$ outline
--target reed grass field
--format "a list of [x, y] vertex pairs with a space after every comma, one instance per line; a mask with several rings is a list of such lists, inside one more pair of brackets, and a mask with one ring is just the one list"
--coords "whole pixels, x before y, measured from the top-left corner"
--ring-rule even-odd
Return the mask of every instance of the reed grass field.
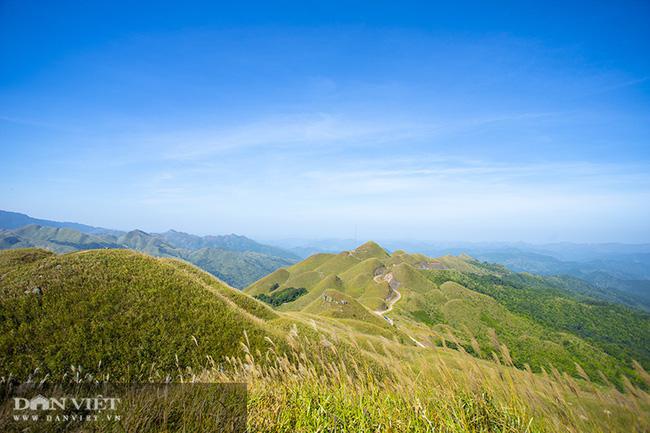
[[[578, 380], [553, 368], [541, 375], [509, 365], [491, 365], [466, 354], [448, 353], [426, 354], [427, 349], [415, 348], [406, 353], [391, 341], [377, 342], [377, 350], [357, 348], [356, 356], [337, 350], [326, 334], [312, 333], [307, 336], [293, 328], [286, 338], [292, 349], [287, 352], [279, 352], [271, 340], [265, 352], [251, 349], [246, 334], [241, 340], [241, 355], [229, 357], [219, 366], [211, 359], [205, 369], [179, 368], [176, 374], [164, 380], [179, 383], [247, 383], [247, 432], [447, 432], [451, 433], [508, 432], [575, 432], [612, 433], [647, 432], [650, 427], [650, 394], [626, 380], [624, 389], [593, 383], [586, 374]], [[156, 400], [142, 395], [129, 402], [120, 424], [97, 423], [92, 431], [122, 432], [203, 431], [213, 425], [205, 419], [220, 409], [218, 405], [210, 406], [209, 394], [186, 394], [175, 397], [161, 410]], [[77, 366], [60, 379], [75, 383], [101, 383], [109, 378], [85, 373]], [[36, 372], [28, 381], [46, 382], [55, 379]], [[637, 363], [638, 372], [650, 387], [650, 375]], [[162, 379], [153, 371], [150, 380], [154, 383]], [[178, 417], [170, 431], [168, 421]], [[230, 431], [226, 425], [221, 425], [219, 431]], [[3, 386], [12, 378], [2, 378]]]

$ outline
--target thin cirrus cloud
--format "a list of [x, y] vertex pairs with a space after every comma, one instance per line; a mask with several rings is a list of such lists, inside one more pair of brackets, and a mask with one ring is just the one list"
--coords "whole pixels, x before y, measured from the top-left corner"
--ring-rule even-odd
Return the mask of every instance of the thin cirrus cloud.
[[438, 129], [433, 125], [420, 125], [413, 123], [389, 123], [366, 121], [352, 121], [341, 116], [322, 113], [311, 115], [289, 115], [254, 121], [235, 127], [227, 127], [220, 129], [179, 132], [151, 137], [146, 139], [168, 147], [163, 154], [163, 159], [184, 161], [201, 160], [230, 152], [239, 152], [258, 147], [265, 147], [274, 149], [305, 148], [321, 147], [378, 145], [401, 140], [411, 140], [417, 137], [431, 137]]
[[[151, 187], [148, 202], [165, 208], [175, 203], [204, 212], [225, 215], [243, 215], [251, 212], [268, 222], [276, 224], [274, 232], [277, 236], [308, 232], [313, 224], [326, 227], [335, 232], [355, 224], [363, 224], [369, 237], [380, 237], [389, 227], [392, 234], [416, 238], [416, 231], [430, 233], [434, 227], [445, 225], [447, 238], [468, 240], [468, 227], [461, 222], [486, 229], [480, 234], [473, 234], [475, 239], [490, 240], [498, 234], [501, 238], [516, 239], [527, 228], [531, 229], [554, 225], [567, 239], [577, 219], [586, 219], [584, 226], [594, 225], [595, 217], [602, 223], [611, 224], [617, 218], [638, 222], [638, 218], [648, 214], [647, 203], [650, 178], [643, 163], [633, 168], [628, 165], [583, 163], [497, 163], [421, 155], [417, 158], [386, 158], [373, 156], [353, 161], [308, 161], [294, 156], [290, 173], [270, 167], [258, 167], [255, 176], [226, 176], [215, 166], [191, 169], [159, 178]], [[268, 237], [250, 220], [247, 230]], [[513, 238], [506, 233], [506, 227], [520, 227]], [[550, 238], [539, 237], [533, 240], [546, 241]], [[245, 215], [240, 223], [247, 224]], [[296, 217], [295, 223], [286, 224]], [[411, 229], [416, 222], [417, 229]]]
[[153, 144], [162, 149], [161, 158], [168, 161], [189, 162], [193, 161], [204, 162], [227, 154], [236, 155], [258, 148], [275, 153], [282, 152], [320, 149], [325, 151], [337, 149], [346, 151], [357, 148], [363, 149], [372, 148], [394, 152], [396, 147], [408, 157], [410, 146], [424, 145], [428, 146], [447, 136], [455, 135], [485, 127], [501, 127], [526, 122], [552, 119], [558, 116], [569, 117], [570, 113], [541, 112], [537, 113], [510, 113], [448, 118], [406, 119], [396, 120], [389, 112], [380, 116], [372, 115], [359, 119], [344, 113], [289, 114], [245, 122], [239, 125], [216, 128], [199, 128], [150, 134], [128, 138], [127, 141]]

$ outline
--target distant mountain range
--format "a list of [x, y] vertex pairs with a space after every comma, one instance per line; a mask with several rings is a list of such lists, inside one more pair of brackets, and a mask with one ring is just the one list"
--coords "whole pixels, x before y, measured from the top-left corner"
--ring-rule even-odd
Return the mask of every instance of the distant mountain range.
[[28, 215], [0, 210], [0, 249], [10, 249], [34, 247], [44, 248], [59, 253], [65, 253], [82, 250], [112, 248], [137, 250], [154, 256], [180, 258], [195, 264], [233, 286], [241, 288], [277, 269], [295, 263], [298, 259], [297, 255], [279, 248], [262, 244], [241, 235], [199, 236], [171, 230], [164, 233], [147, 233], [141, 230], [133, 230], [128, 232], [91, 226], [72, 222], [62, 222], [33, 218]]
[[34, 218], [22, 213], [13, 212], [0, 210], [0, 229], [15, 229], [29, 225], [37, 225], [56, 228], [65, 228], [88, 234], [101, 234], [118, 235], [123, 232], [115, 230], [108, 229], [81, 224], [73, 222], [61, 222], [49, 220]]
[[[181, 258], [198, 266], [237, 288], [242, 288], [278, 269], [287, 266], [316, 253], [338, 251], [348, 249], [355, 244], [355, 240], [292, 240], [278, 241], [278, 246], [263, 244], [241, 235], [199, 236], [172, 230], [162, 233], [147, 233], [141, 230], [123, 231], [71, 222], [61, 222], [35, 218], [16, 212], [0, 211], [0, 249], [39, 247], [61, 253], [100, 248], [126, 248], [144, 252], [153, 256]], [[384, 243], [390, 251], [406, 249], [432, 257], [465, 253], [478, 260], [503, 265], [513, 272], [525, 272], [548, 276], [565, 276], [581, 280], [573, 285], [590, 292], [598, 298], [650, 310], [650, 245], [560, 243], [541, 245], [522, 243], [440, 243], [389, 241]]]

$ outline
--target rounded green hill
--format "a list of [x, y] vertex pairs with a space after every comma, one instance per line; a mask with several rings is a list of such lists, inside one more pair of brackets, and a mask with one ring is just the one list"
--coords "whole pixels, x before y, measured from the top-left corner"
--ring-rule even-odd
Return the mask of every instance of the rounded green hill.
[[273, 335], [265, 323], [278, 316], [271, 309], [188, 264], [174, 259], [160, 259], [127, 250], [97, 250], [56, 256], [43, 250], [29, 249], [0, 252], [0, 375], [26, 377], [37, 368], [46, 373], [61, 374], [72, 366], [82, 366], [86, 373], [110, 373], [112, 377], [131, 378], [146, 376], [153, 370], [163, 374], [172, 374], [180, 368], [204, 366], [210, 358], [217, 362], [238, 352], [245, 331], [253, 348], [260, 348], [266, 344], [264, 337]]

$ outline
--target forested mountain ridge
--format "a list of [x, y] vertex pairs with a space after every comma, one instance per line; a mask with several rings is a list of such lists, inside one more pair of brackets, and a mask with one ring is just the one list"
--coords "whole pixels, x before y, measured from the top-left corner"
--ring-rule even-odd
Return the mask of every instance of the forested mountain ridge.
[[[82, 250], [110, 248], [114, 249], [129, 248], [155, 256], [180, 258], [196, 264], [234, 287], [241, 288], [283, 266], [288, 266], [296, 261], [296, 256], [282, 249], [258, 243], [244, 236], [235, 235], [211, 236], [197, 236], [171, 230], [160, 234], [134, 230], [127, 232], [100, 228], [74, 223], [61, 223], [54, 221], [35, 219], [25, 215], [12, 212], [0, 211], [0, 249], [9, 249], [38, 247], [61, 253], [65, 253]], [[29, 225], [15, 227], [23, 223], [31, 223]]]

